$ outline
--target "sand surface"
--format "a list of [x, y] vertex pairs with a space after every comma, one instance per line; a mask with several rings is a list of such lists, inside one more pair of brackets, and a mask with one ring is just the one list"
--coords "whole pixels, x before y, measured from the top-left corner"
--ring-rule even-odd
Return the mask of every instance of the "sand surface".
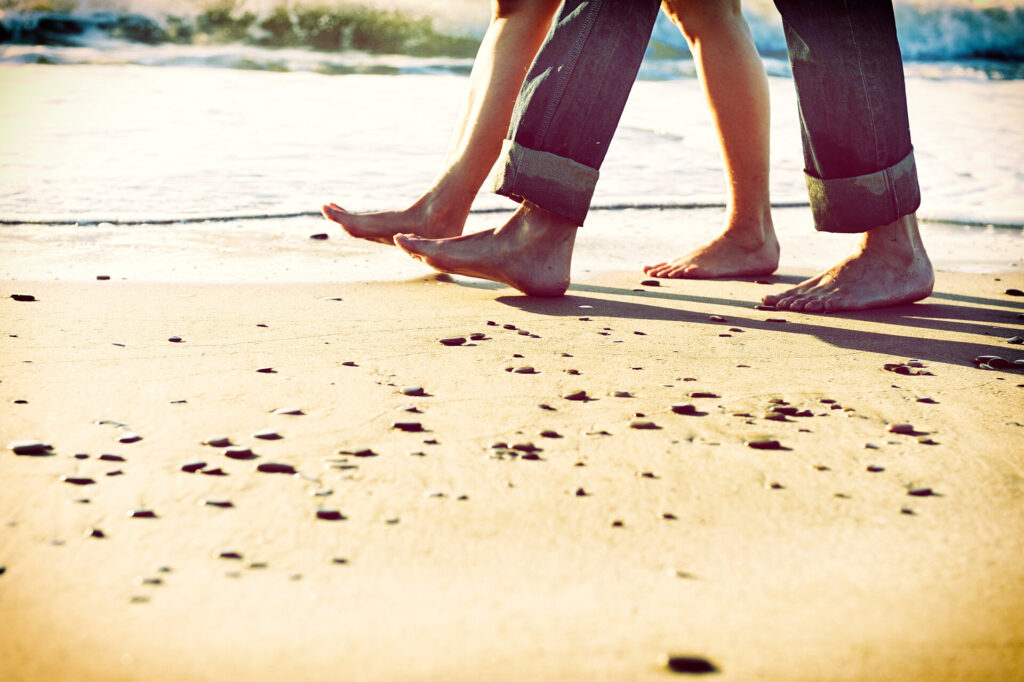
[[[405, 262], [388, 280], [378, 269], [398, 256], [366, 251], [380, 281], [335, 281], [280, 272], [269, 280], [167, 275], [191, 262], [215, 263], [210, 252], [165, 257], [160, 275], [147, 278], [127, 248], [104, 262], [69, 258], [64, 279], [53, 252], [8, 233], [0, 344], [1, 443], [34, 438], [53, 445], [48, 457], [0, 453], [0, 674], [3, 680], [657, 680], [678, 678], [658, 663], [662, 653], [688, 654], [710, 660], [722, 680], [1014, 680], [1024, 671], [1024, 376], [1018, 369], [984, 371], [970, 361], [981, 354], [1024, 359], [1024, 347], [1005, 340], [1021, 333], [1024, 299], [1003, 292], [1024, 287], [1021, 273], [939, 273], [935, 295], [921, 303], [872, 313], [820, 316], [754, 310], [754, 303], [810, 272], [785, 265], [770, 285], [744, 281], [668, 281], [646, 288], [631, 262], [612, 272], [582, 263], [568, 296], [554, 300], [531, 299], [496, 285], [437, 277]], [[203, 442], [217, 435], [252, 449], [255, 459], [235, 460]], [[766, 419], [776, 400], [811, 416]], [[912, 359], [926, 374], [902, 375], [883, 368]], [[299, 475], [257, 472], [257, 464], [290, 463]], [[223, 469], [223, 477], [179, 470], [189, 461]], [[753, 449], [746, 444], [761, 435], [778, 440], [781, 450]], [[440, 338], [486, 334], [461, 346], [441, 345]], [[697, 414], [673, 414], [675, 403], [693, 403]], [[912, 424], [914, 434], [890, 433], [892, 423]], [[71, 485], [61, 477], [91, 477], [92, 485]], [[309, 248], [348, 248], [336, 238]], [[318, 519], [318, 510], [339, 512], [343, 519]], [[343, 265], [372, 269], [353, 254]], [[412, 420], [422, 432], [393, 428]], [[270, 428], [277, 441], [252, 436]], [[590, 400], [565, 399], [581, 389]], [[427, 395], [402, 394], [412, 384]]]

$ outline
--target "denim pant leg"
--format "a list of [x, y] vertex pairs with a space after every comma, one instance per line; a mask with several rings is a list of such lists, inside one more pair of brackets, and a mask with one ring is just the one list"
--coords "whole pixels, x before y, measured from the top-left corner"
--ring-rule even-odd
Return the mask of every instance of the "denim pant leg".
[[519, 201], [528, 201], [582, 225], [590, 204], [600, 168], [642, 61], [660, 6], [660, 0], [565, 0], [526, 78], [516, 104], [510, 129], [499, 159], [494, 191]]
[[782, 16], [797, 94], [802, 130], [806, 178], [816, 229], [829, 232], [864, 232], [916, 211], [920, 203], [920, 192], [910, 136], [902, 62], [890, 0], [774, 0]]

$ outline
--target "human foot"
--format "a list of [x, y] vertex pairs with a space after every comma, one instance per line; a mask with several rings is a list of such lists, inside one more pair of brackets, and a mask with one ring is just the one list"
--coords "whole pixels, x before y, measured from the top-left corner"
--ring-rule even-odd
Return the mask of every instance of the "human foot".
[[733, 220], [722, 234], [687, 254], [674, 260], [643, 267], [647, 275], [659, 278], [686, 278], [703, 279], [710, 278], [767, 275], [774, 272], [779, 263], [779, 246], [769, 215], [766, 221], [755, 224], [741, 224]]
[[571, 258], [577, 226], [567, 219], [525, 202], [504, 226], [465, 236], [442, 239], [426, 239], [411, 235], [396, 235], [393, 242], [415, 258], [442, 272], [481, 278], [506, 284], [528, 295], [545, 296], [561, 296], [569, 287]]
[[835, 266], [778, 295], [765, 296], [762, 302], [780, 309], [807, 312], [833, 312], [869, 309], [914, 302], [931, 295], [935, 274], [920, 237], [915, 215], [911, 214], [887, 225], [878, 227], [865, 234], [856, 252]]
[[407, 209], [363, 214], [350, 213], [333, 202], [322, 207], [324, 217], [340, 225], [343, 230], [354, 237], [391, 245], [396, 234], [414, 234], [429, 238], [446, 238], [460, 235], [469, 213], [469, 203], [449, 201], [427, 194]]

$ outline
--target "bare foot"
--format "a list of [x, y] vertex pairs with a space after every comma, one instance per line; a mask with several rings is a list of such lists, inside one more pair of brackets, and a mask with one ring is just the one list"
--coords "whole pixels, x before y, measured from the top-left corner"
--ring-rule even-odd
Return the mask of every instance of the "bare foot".
[[545, 296], [561, 296], [569, 287], [571, 258], [577, 226], [563, 217], [525, 202], [504, 226], [461, 237], [442, 239], [425, 239], [410, 235], [397, 235], [393, 242], [415, 258], [442, 272], [481, 278], [506, 284], [528, 295]]
[[360, 214], [350, 213], [333, 202], [322, 207], [324, 217], [338, 224], [351, 236], [376, 242], [391, 245], [396, 234], [413, 234], [430, 238], [446, 238], [460, 235], [468, 216], [471, 201], [460, 201], [429, 192], [405, 210]]
[[914, 302], [930, 296], [934, 282], [934, 272], [920, 237], [915, 215], [911, 214], [889, 224], [878, 227], [864, 234], [860, 245], [855, 253], [835, 266], [783, 293], [764, 297], [763, 302], [779, 309], [809, 312], [831, 312], [869, 309]]
[[647, 275], [660, 278], [684, 278], [705, 279], [709, 278], [768, 275], [774, 272], [779, 263], [779, 247], [769, 213], [764, 221], [753, 224], [731, 220], [722, 234], [687, 254], [674, 260], [643, 267]]

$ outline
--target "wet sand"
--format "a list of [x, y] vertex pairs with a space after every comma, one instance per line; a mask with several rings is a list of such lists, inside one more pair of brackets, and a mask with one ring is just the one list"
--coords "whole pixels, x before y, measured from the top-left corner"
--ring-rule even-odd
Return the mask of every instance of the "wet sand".
[[[659, 661], [663, 654], [689, 655], [714, 667], [722, 680], [1009, 680], [1024, 669], [1024, 566], [1021, 562], [1024, 374], [1019, 367], [981, 369], [971, 361], [982, 354], [1024, 359], [1024, 346], [1006, 342], [1024, 329], [1021, 273], [939, 273], [933, 298], [880, 312], [823, 316], [756, 310], [759, 299], [810, 272], [787, 265], [767, 284], [743, 281], [667, 281], [644, 287], [639, 270], [604, 271], [584, 253], [568, 296], [553, 301], [523, 297], [505, 287], [435, 276], [404, 260], [388, 281], [329, 281], [293, 271], [230, 270], [236, 282], [189, 268], [233, 257], [224, 251], [162, 257], [167, 271], [145, 277], [146, 254], [118, 251], [105, 262], [71, 259], [62, 270], [55, 255], [24, 241], [12, 245], [0, 306], [5, 332], [0, 339], [1, 445], [33, 438], [52, 447], [30, 454], [0, 453], [0, 676], [7, 680], [653, 680], [682, 678]], [[375, 248], [366, 257], [375, 270], [400, 260]], [[310, 248], [347, 248], [336, 234]], [[372, 269], [350, 253], [341, 266]]]

